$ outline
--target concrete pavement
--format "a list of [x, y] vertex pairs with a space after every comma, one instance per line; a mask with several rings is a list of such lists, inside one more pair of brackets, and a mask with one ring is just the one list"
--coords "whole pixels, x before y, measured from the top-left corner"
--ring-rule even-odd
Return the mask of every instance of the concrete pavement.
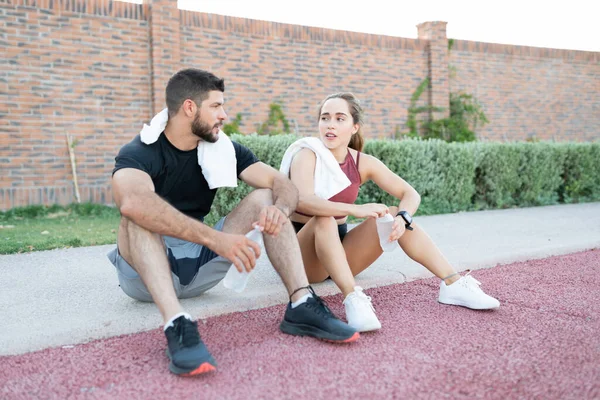
[[[153, 304], [141, 303], [129, 298], [120, 291], [114, 269], [105, 255], [113, 246], [92, 247], [0, 256], [0, 355], [13, 355], [55, 346], [67, 346], [102, 338], [154, 329], [161, 325], [160, 315]], [[570, 253], [600, 247], [600, 203], [461, 213], [414, 218], [427, 231], [453, 265], [459, 270], [485, 268], [507, 263]], [[262, 258], [243, 293], [237, 294], [224, 288], [221, 284], [200, 297], [182, 301], [184, 307], [194, 316], [201, 319], [216, 315], [285, 303], [288, 299], [283, 286], [266, 258]], [[357, 283], [365, 288], [388, 285], [433, 276], [426, 269], [411, 260], [400, 250], [382, 255], [374, 265], [357, 277]], [[331, 281], [313, 286], [319, 295], [339, 293]], [[437, 298], [437, 292], [431, 292], [432, 302]]]

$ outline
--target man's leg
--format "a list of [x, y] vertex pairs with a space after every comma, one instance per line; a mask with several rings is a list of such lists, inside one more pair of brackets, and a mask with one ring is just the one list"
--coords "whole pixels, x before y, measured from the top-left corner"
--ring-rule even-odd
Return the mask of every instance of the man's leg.
[[[292, 224], [288, 221], [282, 228], [277, 238], [267, 234], [263, 235], [265, 246], [269, 259], [280, 276], [290, 296], [290, 302], [287, 307], [280, 329], [285, 333], [300, 336], [311, 336], [321, 339], [337, 342], [352, 342], [358, 339], [360, 335], [357, 331], [335, 317], [322, 301], [309, 286], [303, 263], [299, 244]], [[229, 233], [245, 234], [252, 229], [252, 223], [257, 221], [260, 213], [263, 208], [273, 204], [272, 191], [267, 189], [260, 189], [252, 192], [227, 216], [223, 230]]]
[[[273, 266], [280, 276], [289, 294], [300, 288], [306, 287], [309, 285], [304, 268], [299, 245], [292, 224], [288, 221], [282, 228], [277, 238], [267, 234], [263, 235], [265, 248]], [[253, 229], [252, 223], [257, 221], [260, 213], [263, 208], [273, 204], [272, 192], [268, 189], [259, 189], [251, 192], [226, 218], [223, 231], [228, 233], [245, 234]], [[309, 292], [306, 288], [294, 293], [291, 299], [294, 302]]]
[[145, 229], [125, 218], [121, 218], [117, 242], [120, 256], [138, 273], [156, 305], [159, 309], [163, 318], [165, 325], [164, 329], [168, 344], [168, 349], [167, 353], [171, 361], [169, 365], [170, 371], [181, 376], [191, 376], [214, 371], [216, 366], [215, 361], [200, 338], [196, 323], [189, 314], [184, 313], [174, 289], [170, 266], [161, 236]]
[[165, 323], [169, 321], [173, 316], [183, 311], [175, 292], [169, 263], [161, 236], [145, 229], [125, 218], [121, 218], [118, 234], [117, 244], [121, 257], [138, 273], [160, 311]]

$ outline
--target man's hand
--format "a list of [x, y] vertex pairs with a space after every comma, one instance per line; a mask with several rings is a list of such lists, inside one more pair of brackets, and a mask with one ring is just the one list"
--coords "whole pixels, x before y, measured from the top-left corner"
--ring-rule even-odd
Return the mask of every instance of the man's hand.
[[406, 230], [405, 225], [406, 224], [404, 220], [400, 217], [396, 217], [394, 220], [394, 224], [392, 226], [392, 231], [388, 239], [390, 242], [395, 241], [396, 241], [404, 234]]
[[281, 230], [282, 226], [288, 221], [288, 217], [281, 209], [274, 205], [272, 205], [262, 209], [259, 215], [259, 220], [253, 223], [253, 226], [258, 226], [262, 228], [262, 232], [275, 236], [277, 236]]
[[243, 272], [244, 268], [247, 272], [251, 272], [256, 265], [256, 261], [260, 256], [261, 250], [259, 244], [242, 235], [219, 232], [220, 234], [213, 250], [217, 254], [230, 260], [236, 267], [239, 272]]

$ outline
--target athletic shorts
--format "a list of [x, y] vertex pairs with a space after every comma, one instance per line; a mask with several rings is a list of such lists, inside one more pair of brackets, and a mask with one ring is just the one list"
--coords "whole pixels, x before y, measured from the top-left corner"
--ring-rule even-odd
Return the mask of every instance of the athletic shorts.
[[[342, 242], [344, 238], [347, 233], [348, 229], [347, 227], [347, 223], [343, 223], [338, 225], [338, 232], [340, 239]], [[305, 224], [304, 223], [296, 222], [292, 221], [292, 223], [296, 233], [297, 233], [303, 228]]]
[[[208, 248], [195, 243], [167, 236], [163, 236], [171, 271], [175, 291], [178, 298], [188, 298], [195, 297], [215, 286], [224, 278], [231, 264], [230, 261], [218, 255]], [[121, 257], [117, 247], [106, 255], [116, 269], [120, 287], [129, 297], [146, 302], [153, 302], [152, 297], [136, 271]], [[225, 216], [214, 226], [215, 230], [222, 231], [225, 220]]]

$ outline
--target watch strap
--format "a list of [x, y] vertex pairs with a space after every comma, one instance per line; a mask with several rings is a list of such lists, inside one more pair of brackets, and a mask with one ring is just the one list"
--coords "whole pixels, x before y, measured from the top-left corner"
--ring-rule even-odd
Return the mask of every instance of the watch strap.
[[[405, 214], [405, 213], [410, 215], [407, 211], [403, 210], [401, 210], [396, 214], [397, 218], [399, 216], [401, 216], [405, 222], [405, 228], [408, 230], [412, 231], [415, 229], [411, 226], [412, 221], [409, 223], [407, 222], [403, 214]], [[411, 219], [412, 220], [412, 216]]]

